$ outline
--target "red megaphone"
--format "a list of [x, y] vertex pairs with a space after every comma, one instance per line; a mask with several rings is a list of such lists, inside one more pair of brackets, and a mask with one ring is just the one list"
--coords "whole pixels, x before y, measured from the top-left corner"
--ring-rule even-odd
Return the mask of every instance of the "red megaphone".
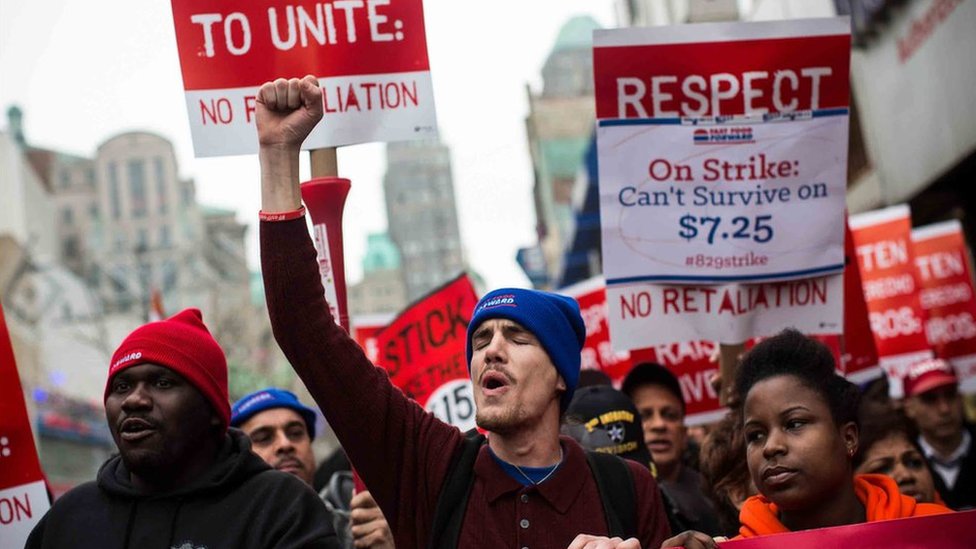
[[319, 177], [301, 184], [301, 195], [312, 219], [314, 240], [323, 288], [334, 319], [349, 333], [350, 327], [347, 300], [347, 292], [345, 280], [342, 231], [342, 215], [345, 201], [351, 186], [350, 179], [335, 177]]

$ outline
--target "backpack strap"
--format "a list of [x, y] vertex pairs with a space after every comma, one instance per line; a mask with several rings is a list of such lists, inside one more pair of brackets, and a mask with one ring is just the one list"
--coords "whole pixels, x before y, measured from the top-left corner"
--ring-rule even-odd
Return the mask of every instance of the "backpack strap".
[[428, 549], [455, 549], [458, 544], [463, 520], [474, 479], [474, 465], [480, 449], [487, 439], [474, 429], [467, 432], [459, 450], [453, 459], [438, 497]]
[[637, 525], [637, 513], [636, 496], [632, 474], [624, 460], [614, 455], [586, 450], [586, 456], [596, 482], [603, 506], [608, 528], [609, 537], [619, 537], [623, 539], [640, 537]]

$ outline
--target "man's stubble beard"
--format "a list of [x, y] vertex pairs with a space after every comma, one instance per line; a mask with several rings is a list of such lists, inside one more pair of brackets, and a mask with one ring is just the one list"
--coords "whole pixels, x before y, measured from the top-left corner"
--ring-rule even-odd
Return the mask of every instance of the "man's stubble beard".
[[487, 414], [479, 410], [476, 413], [476, 423], [478, 427], [487, 431], [503, 435], [516, 431], [524, 421], [522, 406], [518, 403], [511, 407], [501, 410], [494, 414]]

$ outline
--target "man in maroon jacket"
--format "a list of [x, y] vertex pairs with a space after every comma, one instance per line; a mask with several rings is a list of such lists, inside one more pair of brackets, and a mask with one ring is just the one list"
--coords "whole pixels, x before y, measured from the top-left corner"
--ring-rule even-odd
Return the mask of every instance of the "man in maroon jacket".
[[[468, 328], [468, 355], [479, 426], [491, 433], [473, 461], [473, 477], [457, 540], [458, 547], [605, 548], [657, 548], [669, 533], [658, 487], [646, 467], [627, 462], [635, 493], [636, 539], [608, 538], [610, 530], [597, 483], [583, 449], [572, 439], [559, 436], [560, 418], [579, 378], [580, 350], [585, 334], [577, 303], [571, 299], [533, 290], [509, 289], [492, 291], [477, 305]], [[302, 79], [280, 80], [262, 85], [255, 103], [262, 177], [262, 265], [270, 317], [278, 343], [312, 394], [390, 523], [398, 547], [425, 547], [443, 534], [434, 527], [438, 498], [465, 443], [464, 434], [421, 408], [392, 385], [385, 371], [372, 365], [355, 342], [333, 320], [323, 294], [315, 253], [305, 223], [298, 179], [298, 157], [301, 144], [322, 117], [322, 93], [314, 76]]]

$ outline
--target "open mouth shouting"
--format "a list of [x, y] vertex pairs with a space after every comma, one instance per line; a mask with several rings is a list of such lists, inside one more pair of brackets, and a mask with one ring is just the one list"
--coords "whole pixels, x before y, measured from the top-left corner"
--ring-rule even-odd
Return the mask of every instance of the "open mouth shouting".
[[139, 442], [151, 436], [157, 432], [154, 424], [142, 418], [135, 417], [131, 417], [122, 421], [119, 427], [119, 435], [122, 440], [130, 443]]
[[483, 371], [480, 382], [480, 386], [485, 397], [498, 397], [503, 395], [508, 392], [513, 383], [509, 377], [501, 371], [494, 369]]

